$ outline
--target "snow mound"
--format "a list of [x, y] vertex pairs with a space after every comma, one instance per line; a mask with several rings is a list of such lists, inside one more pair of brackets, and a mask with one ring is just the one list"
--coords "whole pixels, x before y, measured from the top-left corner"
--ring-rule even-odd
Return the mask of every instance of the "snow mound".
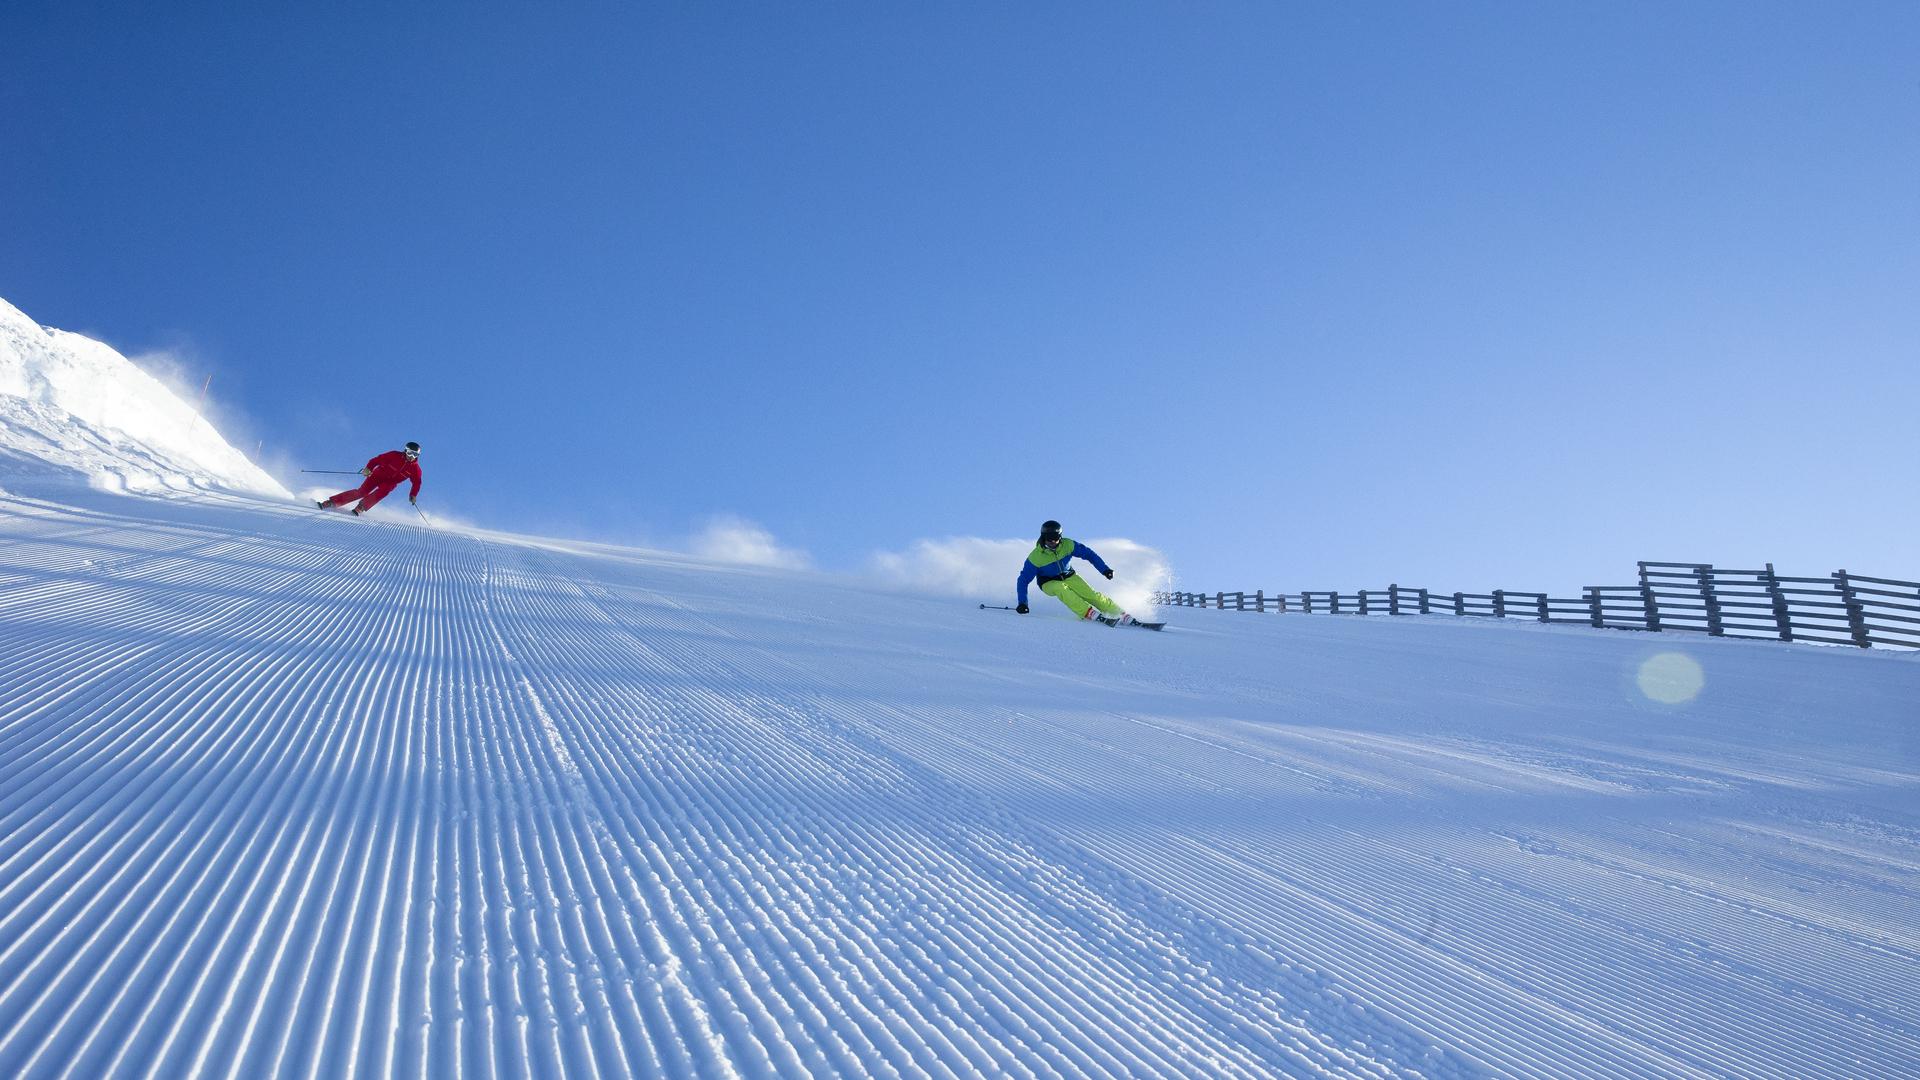
[[74, 333], [42, 327], [4, 300], [0, 300], [0, 477], [80, 478], [100, 490], [151, 493], [188, 490], [219, 489], [285, 498], [291, 495], [275, 480], [227, 442], [213, 425], [160, 381], [105, 344]]

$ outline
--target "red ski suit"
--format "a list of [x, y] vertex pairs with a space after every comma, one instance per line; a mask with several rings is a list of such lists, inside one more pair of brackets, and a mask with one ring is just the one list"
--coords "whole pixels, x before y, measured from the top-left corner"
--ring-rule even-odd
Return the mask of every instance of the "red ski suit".
[[410, 499], [416, 498], [422, 486], [422, 473], [417, 461], [409, 461], [403, 451], [393, 450], [377, 456], [367, 462], [368, 475], [360, 487], [339, 493], [328, 500], [332, 505], [343, 506], [357, 497], [361, 501], [356, 509], [363, 512], [372, 508], [404, 480], [411, 480]]

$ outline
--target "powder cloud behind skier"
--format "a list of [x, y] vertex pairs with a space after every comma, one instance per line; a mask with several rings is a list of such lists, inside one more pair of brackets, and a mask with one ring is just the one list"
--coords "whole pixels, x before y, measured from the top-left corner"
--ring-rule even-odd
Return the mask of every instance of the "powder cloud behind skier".
[[322, 509], [340, 508], [357, 499], [360, 503], [350, 511], [356, 515], [363, 514], [374, 507], [403, 481], [411, 481], [409, 501], [416, 504], [423, 482], [423, 474], [418, 462], [420, 447], [417, 442], [408, 442], [404, 449], [385, 452], [370, 459], [361, 471], [363, 482], [358, 488], [341, 492], [316, 504]]

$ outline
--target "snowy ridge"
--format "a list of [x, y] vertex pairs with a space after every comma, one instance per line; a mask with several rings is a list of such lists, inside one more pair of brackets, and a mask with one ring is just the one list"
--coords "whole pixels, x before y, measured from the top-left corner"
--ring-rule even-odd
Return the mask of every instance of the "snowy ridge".
[[109, 346], [77, 334], [43, 328], [5, 301], [0, 299], [0, 481], [24, 473], [40, 476], [78, 476], [93, 486], [108, 490], [156, 493], [172, 490], [222, 489], [288, 498], [285, 488], [227, 443], [191, 405]]
[[[1167, 634], [1137, 634], [900, 595], [829, 577], [359, 521], [215, 497], [189, 503], [76, 494], [75, 504], [0, 499], [0, 1074], [899, 1076], [1867, 1076], [1920, 1072], [1920, 748], [1912, 729], [1920, 663], [1892, 655], [1408, 618], [1390, 623], [1181, 612]], [[1659, 706], [1633, 690], [1641, 659], [1683, 647], [1707, 672], [1706, 692], [1686, 707]]]

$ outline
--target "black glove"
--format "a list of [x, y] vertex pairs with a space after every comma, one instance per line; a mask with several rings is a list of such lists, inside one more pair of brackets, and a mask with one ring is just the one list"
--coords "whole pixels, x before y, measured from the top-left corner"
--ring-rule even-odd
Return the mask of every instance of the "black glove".
[[1114, 576], [1113, 570], [1109, 569], [1102, 571], [1102, 573], [1108, 580], [1112, 580]]
[[1029, 613], [1029, 608], [1027, 604], [1021, 603], [1015, 609], [1017, 613], [1022, 614]]

